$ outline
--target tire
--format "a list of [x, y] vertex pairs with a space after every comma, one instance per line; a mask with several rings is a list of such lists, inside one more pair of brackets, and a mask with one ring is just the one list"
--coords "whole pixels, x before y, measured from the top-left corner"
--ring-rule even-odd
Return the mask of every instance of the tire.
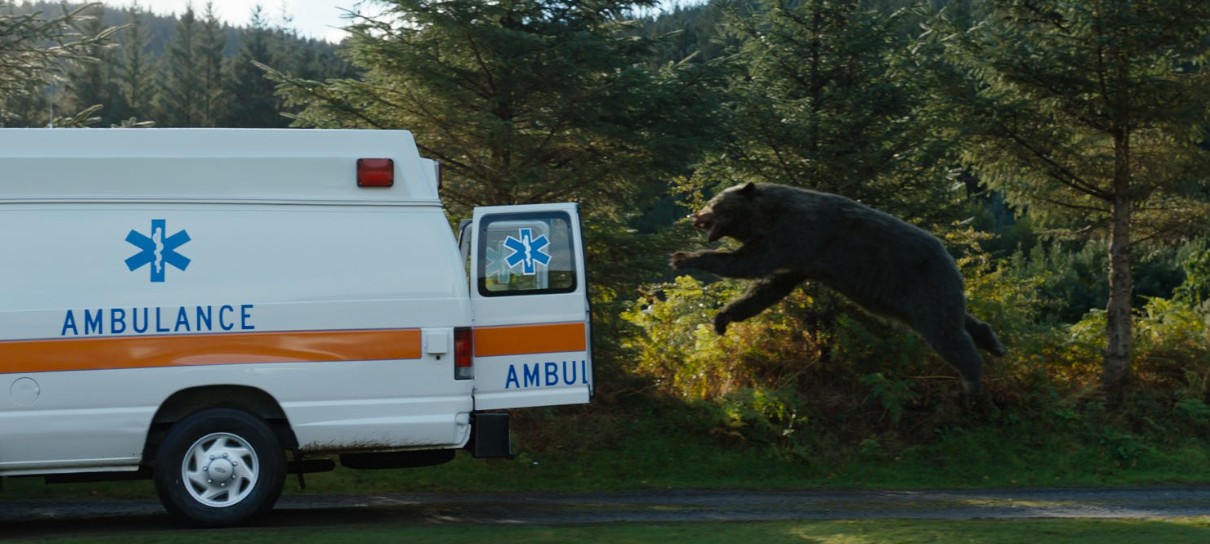
[[208, 409], [191, 415], [173, 426], [156, 454], [153, 473], [156, 490], [161, 502], [172, 517], [181, 522], [200, 527], [220, 527], [241, 524], [260, 516], [272, 508], [281, 493], [285, 477], [286, 461], [284, 450], [271, 429], [259, 418], [236, 409]]

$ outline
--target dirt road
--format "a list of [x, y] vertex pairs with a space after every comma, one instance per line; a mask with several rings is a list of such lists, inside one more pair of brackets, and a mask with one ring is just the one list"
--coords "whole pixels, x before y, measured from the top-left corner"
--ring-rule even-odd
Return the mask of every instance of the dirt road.
[[[421, 493], [358, 495], [286, 496], [259, 526], [326, 526], [378, 524], [474, 523], [485, 524], [535, 524], [548, 525], [617, 522], [667, 522], [737, 520], [851, 519], [902, 518], [939, 519], [1010, 518], [1154, 518], [1210, 515], [1210, 486], [1100, 489], [1082, 488], [1047, 488], [999, 490], [838, 491], [701, 491], [679, 490], [572, 494], [538, 493], [431, 494]], [[160, 531], [173, 527], [157, 501], [81, 500], [4, 501], [0, 496], [0, 537], [55, 536], [120, 531], [125, 532]]]

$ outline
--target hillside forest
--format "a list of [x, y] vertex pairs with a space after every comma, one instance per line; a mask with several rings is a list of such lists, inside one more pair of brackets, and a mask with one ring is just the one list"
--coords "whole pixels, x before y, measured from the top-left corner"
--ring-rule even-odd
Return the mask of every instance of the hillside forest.
[[[675, 405], [720, 443], [804, 461], [852, 453], [885, 458], [967, 434], [1037, 446], [1060, 434], [1069, 448], [1088, 447], [1107, 463], [1126, 468], [1165, 451], [1210, 451], [1210, 141], [1210, 2], [1177, 0], [724, 0], [666, 5], [650, 0], [382, 0], [380, 15], [349, 19], [349, 37], [337, 44], [301, 38], [287, 23], [258, 8], [239, 29], [221, 24], [209, 6], [194, 6], [178, 17], [155, 16], [134, 5], [125, 9], [0, 1], [0, 125], [8, 127], [258, 127], [408, 129], [423, 153], [444, 165], [443, 199], [454, 222], [476, 205], [580, 201], [589, 245], [598, 411], [636, 402]], [[844, 195], [926, 229], [942, 239], [962, 270], [970, 311], [994, 327], [1009, 354], [986, 358], [982, 396], [966, 398], [954, 372], [911, 330], [868, 313], [825, 287], [805, 282], [781, 303], [717, 336], [710, 323], [717, 309], [747, 289], [746, 282], [671, 271], [669, 254], [708, 246], [685, 217], [724, 188], [748, 181], [780, 183]]]

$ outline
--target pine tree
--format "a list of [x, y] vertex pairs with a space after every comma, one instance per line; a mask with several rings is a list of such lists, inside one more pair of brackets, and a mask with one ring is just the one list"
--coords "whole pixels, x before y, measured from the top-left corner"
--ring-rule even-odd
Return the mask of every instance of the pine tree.
[[[87, 57], [69, 68], [65, 76], [65, 106], [68, 111], [76, 112], [98, 106], [98, 115], [93, 122], [105, 126], [109, 124], [109, 113], [118, 97], [112, 95], [111, 73], [114, 67], [114, 49], [110, 44], [97, 43], [88, 47], [86, 51]], [[105, 13], [104, 7], [98, 4], [89, 6], [81, 13], [82, 31], [88, 35], [95, 35], [105, 31], [105, 26], [102, 20]]]
[[123, 34], [125, 39], [121, 52], [121, 64], [118, 73], [119, 89], [125, 108], [119, 112], [116, 119], [123, 120], [134, 118], [148, 119], [153, 115], [152, 107], [155, 90], [155, 78], [152, 59], [149, 49], [151, 38], [145, 21], [146, 11], [136, 3], [129, 8], [131, 20]]
[[78, 26], [88, 5], [55, 17], [47, 17], [41, 12], [18, 14], [12, 11], [12, 4], [6, 0], [0, 0], [0, 9], [6, 9], [7, 13], [0, 12], [0, 97], [0, 125], [14, 118], [16, 109], [26, 109], [20, 106], [33, 104], [38, 101], [37, 95], [63, 65], [88, 59], [89, 48], [107, 41], [115, 30], [106, 28], [93, 35], [82, 33]]
[[986, 0], [987, 19], [968, 30], [939, 21], [924, 44], [931, 45], [945, 62], [932, 67], [941, 108], [954, 116], [954, 131], [965, 137], [965, 159], [989, 184], [1038, 217], [1109, 238], [1107, 263], [1110, 291], [1106, 312], [1107, 336], [1102, 384], [1111, 387], [1129, 378], [1132, 346], [1133, 254], [1138, 243], [1183, 232], [1205, 232], [1209, 189], [1205, 174], [1210, 164], [1202, 144], [1210, 117], [1210, 73], [1204, 69], [1205, 44], [1210, 42], [1210, 3], [1195, 1], [1139, 0], [1128, 2], [1105, 0], [1054, 0], [1048, 1]]
[[205, 96], [203, 84], [204, 61], [198, 57], [199, 25], [190, 3], [175, 25], [175, 32], [169, 44], [165, 55], [159, 60], [161, 75], [157, 104], [157, 119], [163, 127], [193, 127], [202, 126], [205, 112]]
[[773, 0], [740, 5], [730, 10], [729, 26], [743, 41], [735, 60], [739, 70], [730, 89], [735, 106], [735, 144], [730, 151], [730, 165], [742, 176], [842, 194], [918, 222], [948, 223], [955, 199], [945, 175], [944, 151], [927, 136], [929, 129], [917, 113], [921, 109], [920, 94], [912, 78], [899, 74], [892, 58], [909, 43], [912, 22], [903, 11], [889, 9], [877, 0]]
[[271, 51], [274, 38], [262, 7], [258, 5], [253, 8], [250, 24], [241, 32], [241, 43], [236, 56], [230, 63], [230, 74], [225, 82], [230, 96], [239, 98], [231, 103], [225, 119], [225, 126], [236, 127], [286, 127], [290, 120], [278, 113], [279, 105], [275, 94], [275, 85], [256, 64], [274, 66], [278, 64]]
[[423, 153], [445, 165], [445, 198], [459, 213], [479, 204], [514, 204], [572, 199], [597, 204], [600, 211], [635, 208], [640, 189], [697, 151], [692, 138], [709, 124], [707, 112], [684, 115], [686, 107], [704, 96], [674, 73], [660, 74], [643, 67], [652, 49], [650, 41], [633, 37], [625, 20], [633, 7], [652, 3], [615, 0], [564, 3], [539, 0], [511, 0], [489, 3], [473, 0], [393, 0], [385, 15], [353, 25], [347, 56], [364, 77], [319, 83], [276, 74], [292, 104], [306, 107], [298, 116], [300, 126], [406, 128], [414, 131]]
[[226, 33], [213, 8], [213, 3], [208, 2], [202, 19], [196, 53], [201, 71], [200, 77], [201, 105], [199, 125], [206, 127], [220, 126], [228, 100], [223, 80], [224, 69], [223, 62], [226, 43]]

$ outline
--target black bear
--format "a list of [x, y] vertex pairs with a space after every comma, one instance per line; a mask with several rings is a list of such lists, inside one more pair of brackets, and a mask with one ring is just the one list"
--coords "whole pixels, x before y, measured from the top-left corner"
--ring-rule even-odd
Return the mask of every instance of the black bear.
[[967, 392], [975, 395], [981, 391], [982, 358], [975, 346], [999, 356], [1006, 352], [989, 325], [967, 313], [962, 278], [955, 262], [936, 237], [897, 218], [841, 196], [775, 184], [749, 183], [724, 190], [693, 216], [694, 227], [707, 230], [711, 243], [726, 235], [744, 244], [734, 252], [710, 250], [674, 253], [670, 265], [675, 269], [698, 269], [725, 277], [753, 279], [747, 291], [720, 310], [713, 323], [717, 334], [724, 334], [729, 323], [749, 319], [785, 297], [804, 279], [820, 282], [870, 311], [903, 322], [918, 332], [940, 356], [959, 371]]

